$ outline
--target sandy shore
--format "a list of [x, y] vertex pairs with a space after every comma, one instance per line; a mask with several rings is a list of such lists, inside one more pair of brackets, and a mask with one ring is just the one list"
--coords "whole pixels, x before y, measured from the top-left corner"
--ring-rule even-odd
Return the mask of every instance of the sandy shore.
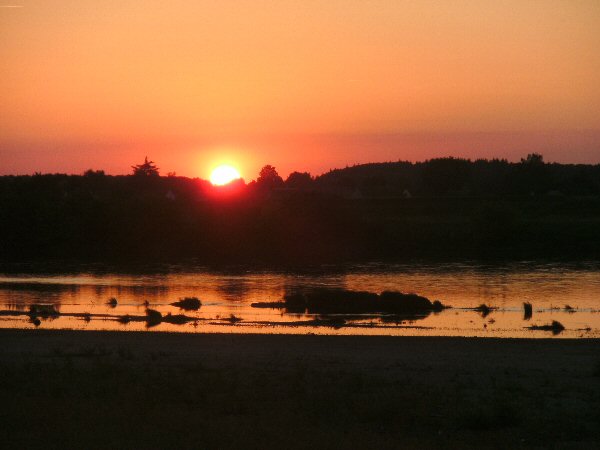
[[[0, 330], [0, 365], [4, 382], [0, 390], [0, 400], [5, 407], [0, 419], [0, 438], [11, 446], [52, 447], [52, 436], [62, 436], [59, 447], [75, 447], [100, 448], [117, 441], [124, 448], [202, 447], [207, 448], [398, 448], [598, 448], [600, 444], [600, 340], [544, 340], [413, 337], [305, 336], [292, 335], [172, 334], [161, 333]], [[54, 430], [46, 435], [35, 426], [41, 420]], [[72, 423], [51, 419], [59, 411], [71, 418]]]

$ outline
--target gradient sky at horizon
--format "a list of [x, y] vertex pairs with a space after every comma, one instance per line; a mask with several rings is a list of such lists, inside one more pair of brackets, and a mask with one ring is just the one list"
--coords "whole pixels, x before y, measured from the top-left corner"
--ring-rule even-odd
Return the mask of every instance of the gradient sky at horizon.
[[283, 176], [295, 169], [319, 174], [332, 168], [370, 161], [417, 160], [449, 155], [476, 158], [500, 157], [516, 160], [530, 152], [541, 152], [550, 161], [600, 163], [600, 2], [596, 0], [503, 0], [412, 1], [390, 0], [203, 0], [0, 0], [0, 6], [23, 6], [0, 9], [0, 174], [44, 172], [80, 173], [89, 167], [123, 174], [147, 155], [165, 172], [208, 178], [212, 167], [226, 162], [237, 166], [246, 180], [254, 178], [263, 164], [274, 164]]

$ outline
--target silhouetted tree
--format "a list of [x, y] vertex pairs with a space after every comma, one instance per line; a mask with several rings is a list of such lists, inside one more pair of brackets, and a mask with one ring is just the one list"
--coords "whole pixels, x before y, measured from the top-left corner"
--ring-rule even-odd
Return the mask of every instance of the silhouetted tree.
[[88, 169], [88, 170], [84, 172], [84, 176], [89, 177], [101, 177], [105, 176], [105, 174], [104, 170], [98, 170]]
[[306, 189], [311, 187], [313, 183], [313, 179], [310, 173], [304, 172], [303, 173], [295, 171], [291, 173], [288, 177], [285, 182], [286, 187], [298, 189]]
[[548, 166], [544, 163], [542, 154], [532, 153], [527, 155], [526, 159], [521, 159], [521, 182], [527, 189], [531, 193], [544, 193], [551, 189], [550, 177], [549, 175]]
[[543, 165], [544, 163], [543, 159], [543, 155], [536, 153], [530, 153], [532, 154], [528, 154], [526, 158], [521, 158], [521, 163], [536, 166]]
[[256, 181], [258, 188], [270, 190], [276, 188], [282, 187], [284, 184], [283, 179], [279, 175], [274, 167], [270, 165], [265, 165], [261, 170], [258, 177]]
[[159, 169], [153, 161], [148, 161], [147, 155], [143, 164], [131, 166], [133, 170], [133, 175], [140, 176], [159, 176]]

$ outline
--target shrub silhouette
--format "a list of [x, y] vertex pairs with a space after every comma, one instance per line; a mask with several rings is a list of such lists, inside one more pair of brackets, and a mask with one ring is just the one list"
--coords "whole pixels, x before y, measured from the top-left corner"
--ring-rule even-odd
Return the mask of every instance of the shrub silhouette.
[[175, 306], [181, 308], [179, 309], [188, 310], [197, 310], [200, 308], [201, 304], [200, 300], [198, 298], [194, 297], [187, 297], [185, 298], [179, 300], [179, 301], [171, 303], [172, 306]]
[[289, 188], [300, 189], [307, 189], [312, 187], [314, 181], [310, 173], [304, 172], [303, 173], [295, 171], [291, 173], [285, 181], [285, 186]]

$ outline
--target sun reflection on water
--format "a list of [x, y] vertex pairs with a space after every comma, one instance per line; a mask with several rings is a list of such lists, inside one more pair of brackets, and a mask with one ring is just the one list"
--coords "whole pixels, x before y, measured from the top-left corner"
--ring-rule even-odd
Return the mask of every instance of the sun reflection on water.
[[[597, 267], [578, 267], [522, 264], [513, 266], [489, 267], [473, 265], [403, 266], [358, 266], [342, 271], [320, 271], [313, 273], [230, 273], [182, 270], [142, 275], [119, 273], [112, 274], [38, 275], [25, 274], [0, 276], [0, 328], [36, 328], [28, 313], [31, 305], [52, 305], [60, 314], [40, 318], [40, 327], [100, 330], [142, 330], [186, 332], [359, 334], [518, 337], [550, 337], [553, 333], [525, 328], [560, 321], [566, 328], [558, 337], [600, 337], [600, 273]], [[433, 300], [438, 299], [453, 308], [421, 317], [403, 318], [379, 314], [346, 316], [334, 315], [326, 317], [309, 314], [292, 314], [283, 309], [252, 308], [252, 302], [279, 302], [287, 291], [309, 287], [325, 287], [377, 292], [392, 290], [417, 293]], [[181, 320], [183, 324], [163, 323], [150, 328], [145, 318], [148, 307], [173, 321]], [[196, 311], [185, 311], [170, 304], [184, 297], [198, 297], [203, 305]], [[473, 309], [482, 303], [497, 308], [485, 316]], [[523, 302], [533, 303], [532, 319], [524, 320]], [[118, 300], [116, 305], [106, 304], [113, 297]], [[569, 304], [573, 309], [564, 309]]]

